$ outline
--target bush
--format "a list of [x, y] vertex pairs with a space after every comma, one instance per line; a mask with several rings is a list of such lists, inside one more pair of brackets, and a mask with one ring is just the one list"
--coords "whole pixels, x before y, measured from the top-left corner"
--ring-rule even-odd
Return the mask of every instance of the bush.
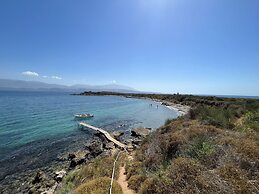
[[249, 128], [257, 132], [259, 132], [259, 112], [249, 112], [245, 114], [244, 121], [244, 125]]
[[185, 151], [184, 155], [197, 159], [201, 160], [207, 157], [210, 157], [215, 151], [215, 144], [210, 140], [204, 137], [197, 137], [190, 143]]
[[258, 191], [254, 186], [253, 188], [250, 182], [249, 184], [249, 180], [244, 172], [236, 166], [231, 165], [228, 165], [224, 166], [219, 169], [219, 173], [221, 177], [233, 185], [234, 194], [235, 193], [257, 193]]
[[[102, 177], [90, 181], [81, 185], [76, 189], [75, 189], [74, 193], [77, 194], [105, 194], [109, 193], [109, 191], [111, 179], [107, 177]], [[115, 194], [122, 194], [122, 190], [121, 188], [116, 181], [113, 182], [112, 193]]]
[[173, 182], [169, 179], [164, 177], [163, 178], [154, 176], [154, 177], [147, 178], [142, 185], [140, 191], [141, 194], [168, 194], [173, 192], [174, 191], [170, 189], [170, 183]]
[[198, 163], [191, 159], [187, 158], [182, 158], [180, 157], [174, 160], [173, 160], [167, 171], [167, 176], [173, 180], [173, 184], [178, 185], [182, 185], [181, 187], [189, 183], [189, 184], [193, 183], [194, 179], [200, 174], [201, 168], [198, 164]]
[[132, 176], [137, 175], [140, 173], [141, 173], [142, 169], [142, 163], [140, 162], [129, 162], [126, 164], [125, 171], [126, 169], [127, 178], [126, 176], [127, 180]]
[[146, 177], [147, 176], [141, 175], [134, 175], [130, 177], [128, 181], [128, 187], [137, 192], [138, 192], [139, 189], [144, 181], [145, 181]]
[[69, 182], [63, 186], [57, 193], [60, 194], [66, 194], [70, 192], [72, 189], [73, 191], [74, 185], [72, 182]]
[[64, 178], [62, 182], [62, 188], [60, 190], [59, 189], [57, 193], [60, 194], [66, 194], [70, 192], [68, 191], [71, 191], [75, 186], [74, 180], [76, 179], [78, 172], [79, 171], [71, 171], [73, 172], [69, 172]]
[[95, 178], [107, 176], [107, 177], [111, 176], [114, 159], [111, 157], [106, 157], [108, 158], [97, 159], [93, 162], [86, 165], [79, 171], [75, 181], [79, 184], [82, 183], [82, 180], [88, 180], [95, 179]]
[[197, 119], [201, 120], [204, 124], [216, 126], [217, 127], [226, 128], [230, 129], [234, 127], [233, 121], [234, 119], [234, 111], [231, 109], [225, 109], [221, 107], [200, 106], [199, 106], [196, 106], [198, 107], [192, 109], [189, 114], [189, 117], [192, 119]]
[[[75, 188], [84, 183], [88, 183], [93, 180], [99, 180], [99, 178], [106, 177], [110, 177], [112, 173], [113, 165], [114, 161], [114, 157], [103, 157], [105, 158], [101, 158], [93, 160], [92, 162], [85, 165], [80, 169], [78, 170], [72, 171], [66, 176], [64, 178], [62, 182], [62, 187], [56, 192], [62, 194], [68, 193], [74, 189]], [[116, 165], [115, 174], [115, 178], [117, 177], [119, 173], [118, 173], [121, 160], [121, 157]], [[97, 183], [96, 181], [95, 184]]]

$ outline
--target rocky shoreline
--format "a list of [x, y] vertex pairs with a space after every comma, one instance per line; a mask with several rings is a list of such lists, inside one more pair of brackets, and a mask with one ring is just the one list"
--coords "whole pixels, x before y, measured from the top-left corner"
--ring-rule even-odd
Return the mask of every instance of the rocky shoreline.
[[[85, 139], [78, 140], [81, 136], [76, 137], [68, 142], [79, 142], [77, 147], [72, 149], [67, 149], [63, 152], [57, 150], [56, 146], [60, 146], [60, 150], [68, 145], [60, 143], [52, 145], [43, 150], [38, 153], [36, 152], [32, 154], [28, 153], [29, 159], [12, 158], [12, 160], [19, 160], [19, 166], [21, 173], [17, 173], [16, 170], [17, 166], [13, 164], [14, 169], [10, 170], [8, 174], [0, 174], [0, 190], [4, 194], [6, 194], [14, 192], [18, 194], [23, 193], [39, 194], [54, 193], [56, 189], [58, 189], [63, 178], [69, 171], [79, 168], [84, 164], [90, 163], [93, 159], [111, 154], [116, 148], [114, 144], [107, 141], [105, 137], [100, 134], [96, 133], [93, 137], [84, 140]], [[115, 131], [111, 134], [117, 139], [128, 145], [132, 149], [139, 147], [143, 138], [149, 134], [151, 130], [150, 128], [139, 128], [131, 130], [131, 135], [119, 131]], [[146, 99], [155, 101], [173, 110], [177, 111], [179, 116], [186, 114], [189, 110], [189, 107], [164, 101], [159, 101], [154, 99], [144, 98]], [[119, 127], [115, 128], [117, 130], [123, 130], [127, 124], [120, 123]], [[37, 160], [43, 164], [38, 166], [32, 163]], [[9, 168], [10, 164], [5, 164], [5, 166]], [[55, 154], [56, 152], [60, 153], [57, 157]], [[1, 162], [0, 160], [0, 165], [3, 166]], [[7, 161], [4, 163], [8, 163], [8, 159]], [[2, 176], [5, 179], [1, 179]], [[32, 166], [27, 166], [31, 164]]]
[[[30, 170], [26, 170], [18, 175], [20, 176], [10, 175], [0, 182], [2, 182], [0, 187], [1, 193], [6, 194], [14, 192], [18, 194], [22, 193], [39, 194], [53, 194], [59, 188], [63, 178], [70, 170], [74, 170], [81, 167], [81, 166], [90, 162], [94, 159], [99, 157], [103, 157], [109, 155], [116, 149], [117, 149], [114, 143], [108, 141], [103, 135], [99, 133], [95, 133], [91, 141], [89, 141], [81, 146], [80, 148], [62, 154], [56, 157], [56, 159], [50, 164], [43, 167]], [[150, 129], [144, 128], [139, 128], [131, 130], [131, 136], [127, 139], [123, 139], [124, 132], [120, 131], [115, 131], [111, 133], [113, 137], [120, 141], [126, 143], [130, 149], [138, 148], [144, 136], [149, 135]]]
[[[53, 194], [58, 188], [62, 187], [61, 182], [64, 177], [68, 171], [78, 169], [83, 165], [88, 163], [97, 158], [101, 157], [110, 156], [116, 150], [114, 149], [119, 149], [113, 142], [109, 142], [103, 134], [99, 133], [95, 133], [95, 136], [99, 138], [90, 142], [85, 145], [84, 149], [74, 152], [64, 156], [63, 160], [69, 161], [69, 166], [65, 169], [60, 170], [55, 172], [54, 180], [56, 181], [52, 187], [48, 188], [42, 188], [42, 185], [45, 186], [45, 182], [43, 178], [41, 179], [42, 175], [44, 178], [44, 174], [40, 174], [40, 179], [39, 177], [39, 171], [33, 179], [39, 180], [40, 188], [41, 194]], [[128, 145], [128, 151], [132, 151], [139, 146], [142, 141], [150, 132], [150, 128], [136, 128], [131, 131], [131, 138], [127, 140], [122, 140], [121, 138], [125, 133], [121, 131], [115, 131], [111, 133], [114, 138]], [[33, 185], [31, 190], [39, 187], [39, 185]], [[36, 193], [40, 190], [38, 188], [35, 192], [30, 193]]]

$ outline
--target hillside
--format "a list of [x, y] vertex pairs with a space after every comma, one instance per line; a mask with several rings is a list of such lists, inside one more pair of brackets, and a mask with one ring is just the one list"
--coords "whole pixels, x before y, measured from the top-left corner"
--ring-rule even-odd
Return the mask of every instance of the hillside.
[[[185, 193], [259, 193], [259, 187], [259, 100], [192, 96], [188, 95], [164, 95], [132, 94], [131, 97], [146, 97], [158, 100], [165, 100], [168, 102], [189, 105], [192, 107], [188, 114], [173, 120], [168, 120], [163, 127], [159, 128], [146, 137], [139, 148], [135, 150], [134, 160], [121, 159], [126, 165], [126, 172], [129, 188], [140, 194], [160, 194]], [[84, 187], [76, 182], [72, 181], [65, 182], [64, 187], [69, 184], [74, 185], [69, 189], [77, 191]], [[89, 180], [85, 181], [80, 178], [85, 185]], [[108, 182], [104, 189], [109, 187]], [[83, 168], [89, 168], [88, 164]], [[97, 165], [96, 169], [102, 168]], [[79, 178], [75, 175], [75, 180]], [[101, 191], [105, 194], [105, 189]], [[104, 176], [108, 178], [109, 174]], [[92, 193], [98, 193], [93, 190]], [[98, 180], [94, 178], [90, 180]], [[117, 189], [118, 193], [122, 193]]]
[[171, 96], [156, 96], [155, 98], [164, 99], [185, 104], [191, 105], [192, 109], [188, 115], [168, 122], [148, 137], [139, 150], [137, 150], [134, 161], [128, 165], [127, 174], [130, 187], [143, 194], [160, 193], [248, 193], [258, 193], [259, 185], [259, 112], [259, 100], [237, 99], [224, 99], [213, 97]]

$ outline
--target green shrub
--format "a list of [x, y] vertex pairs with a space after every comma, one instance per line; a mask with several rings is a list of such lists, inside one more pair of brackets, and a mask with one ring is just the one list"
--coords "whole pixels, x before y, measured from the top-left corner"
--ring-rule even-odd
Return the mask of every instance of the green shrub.
[[204, 124], [216, 126], [217, 127], [226, 128], [230, 129], [234, 127], [233, 121], [234, 121], [235, 114], [233, 109], [225, 109], [221, 107], [200, 106], [199, 106], [196, 106], [198, 107], [192, 109], [189, 114], [189, 117], [192, 119], [197, 119], [201, 120]]
[[244, 123], [244, 125], [257, 132], [259, 132], [259, 112], [249, 112], [245, 114]]
[[138, 191], [140, 188], [142, 183], [145, 181], [146, 177], [147, 176], [141, 175], [134, 175], [130, 177], [128, 181], [128, 187], [137, 192], [138, 192]]
[[67, 183], [56, 193], [61, 194], [66, 194], [70, 192], [72, 189], [73, 191], [74, 185], [72, 182], [69, 182]]
[[189, 156], [189, 157], [201, 160], [212, 155], [215, 151], [215, 144], [211, 141], [207, 139], [204, 137], [197, 137], [189, 143], [186, 150], [185, 150], [183, 155]]
[[68, 173], [64, 178], [62, 182], [62, 188], [60, 190], [59, 189], [57, 193], [60, 194], [65, 194], [70, 192], [75, 187], [75, 183], [74, 182], [78, 174], [78, 171], [72, 171]]
[[128, 162], [126, 165], [125, 169], [126, 171], [127, 177], [127, 181], [131, 176], [135, 175], [139, 175], [137, 174], [141, 173], [142, 168], [140, 167], [142, 167], [142, 163], [140, 162]]

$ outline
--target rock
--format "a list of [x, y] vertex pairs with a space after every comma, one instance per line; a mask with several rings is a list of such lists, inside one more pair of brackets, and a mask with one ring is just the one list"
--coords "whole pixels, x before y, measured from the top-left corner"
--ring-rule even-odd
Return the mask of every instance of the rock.
[[127, 126], [125, 125], [127, 124], [122, 124], [118, 126], [119, 128]]
[[108, 141], [106, 137], [105, 137], [103, 133], [97, 132], [99, 133], [95, 133], [96, 136], [100, 138], [98, 139], [100, 139], [102, 143], [107, 143]]
[[[79, 164], [78, 160], [74, 159], [72, 159], [70, 163], [70, 167], [69, 165], [70, 168], [74, 168]], [[81, 164], [81, 161], [80, 162]]]
[[98, 156], [99, 155], [103, 152], [103, 143], [95, 141], [93, 141], [93, 142], [86, 145], [86, 148], [90, 151], [90, 155], [94, 157]]
[[109, 143], [104, 144], [104, 148], [107, 149], [114, 149], [115, 147], [114, 143], [113, 142], [109, 142]]
[[113, 133], [112, 131], [112, 136], [116, 139], [117, 139], [123, 135], [124, 135], [124, 132], [120, 131], [114, 131]]
[[68, 158], [70, 160], [74, 159], [76, 157], [75, 153], [69, 153]]
[[136, 137], [146, 137], [150, 132], [151, 131], [147, 128], [135, 128], [137, 129], [132, 129], [131, 132], [131, 136]]
[[[70, 163], [70, 168], [72, 168], [76, 167], [76, 166], [86, 162], [86, 161], [88, 157], [91, 153], [89, 150], [80, 150], [74, 153], [70, 153], [68, 157], [69, 158], [71, 162]], [[89, 144], [88, 144], [89, 146], [91, 145]], [[87, 149], [89, 149], [88, 147]], [[91, 149], [93, 149], [92, 147]]]
[[40, 171], [38, 171], [32, 182], [32, 184], [34, 184], [38, 183], [42, 181], [46, 178], [46, 174], [45, 176], [44, 172]]
[[32, 194], [35, 193], [35, 189], [33, 188], [31, 188], [28, 192], [28, 194]]
[[66, 171], [64, 170], [59, 171], [55, 172], [55, 180], [59, 182], [62, 181], [63, 177], [66, 175]]
[[138, 139], [133, 139], [132, 142], [132, 144], [139, 145], [142, 143], [142, 140]]
[[85, 163], [83, 162], [87, 162], [86, 161], [85, 157], [75, 157], [77, 158], [73, 158], [70, 163], [70, 168], [72, 168], [77, 167], [75, 166]]
[[86, 159], [91, 153], [89, 150], [85, 150], [84, 153]]

